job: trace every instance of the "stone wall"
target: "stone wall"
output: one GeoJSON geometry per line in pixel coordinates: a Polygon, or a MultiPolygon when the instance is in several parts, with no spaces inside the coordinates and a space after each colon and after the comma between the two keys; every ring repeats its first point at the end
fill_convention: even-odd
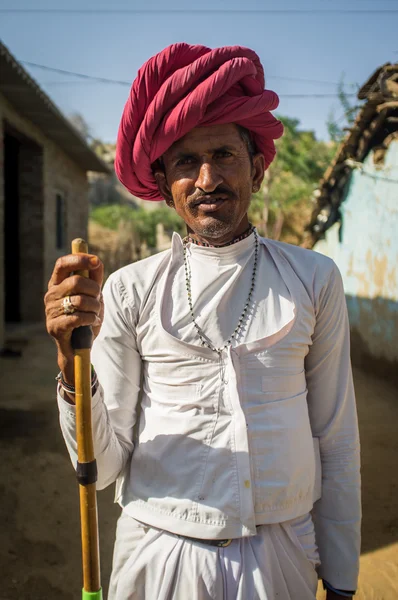
{"type": "Polygon", "coordinates": [[[85,171],[69,158],[65,152],[44,135],[42,131],[16,111],[10,104],[5,97],[0,94],[0,349],[4,346],[5,337],[4,326],[4,245],[3,237],[4,225],[4,180],[3,176],[4,156],[3,140],[5,129],[11,128],[25,138],[22,148],[23,157],[20,178],[20,195],[21,209],[20,234],[24,236],[29,248],[24,248],[24,260],[21,260],[21,291],[23,298],[30,300],[21,302],[22,319],[28,321],[43,319],[43,297],[55,260],[60,256],[70,251],[70,241],[76,237],[87,237],[88,209],[88,185],[85,171]],[[56,249],[56,194],[62,195],[66,203],[67,227],[65,248],[56,249]]]}

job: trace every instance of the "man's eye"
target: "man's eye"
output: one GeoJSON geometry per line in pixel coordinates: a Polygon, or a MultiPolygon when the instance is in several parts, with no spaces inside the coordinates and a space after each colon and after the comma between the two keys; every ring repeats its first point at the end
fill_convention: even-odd
{"type": "Polygon", "coordinates": [[[182,158],[177,161],[176,165],[179,166],[191,164],[194,162],[194,158],[192,157],[185,157],[187,158],[182,158]]]}
{"type": "Polygon", "coordinates": [[[229,152],[227,151],[217,152],[217,157],[226,158],[230,157],[233,155],[229,152]]]}

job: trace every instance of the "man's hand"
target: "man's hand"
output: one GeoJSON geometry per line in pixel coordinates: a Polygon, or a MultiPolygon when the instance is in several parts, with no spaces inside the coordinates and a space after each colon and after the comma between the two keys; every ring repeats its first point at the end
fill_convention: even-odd
{"type": "Polygon", "coordinates": [[[73,354],[71,339],[73,329],[82,326],[92,326],[94,338],[99,334],[104,314],[104,308],[101,291],[104,270],[102,262],[96,256],[82,253],[63,256],[57,260],[48,286],[48,290],[44,298],[47,331],[55,339],[58,350],[58,364],[67,383],[73,385],[74,381],[73,354]],[[70,296],[71,303],[77,310],[72,314],[64,314],[62,302],[66,296],[70,296]],[[89,270],[89,278],[70,274],[81,270],[89,270]]]}

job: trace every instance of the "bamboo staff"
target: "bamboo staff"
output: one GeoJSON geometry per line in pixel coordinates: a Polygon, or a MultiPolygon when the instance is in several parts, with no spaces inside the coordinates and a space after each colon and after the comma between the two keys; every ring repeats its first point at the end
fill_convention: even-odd
{"type": "MultiPolygon", "coordinates": [[[[82,600],[102,600],[102,593],[100,577],[97,502],[96,493],[97,470],[93,444],[91,409],[91,361],[90,356],[92,341],[92,331],[90,325],[73,329],[71,342],[74,353],[75,393],[76,415],[76,430],[78,461],[76,474],[79,484],[81,525],[83,576],[82,600]]],[[[81,237],[72,241],[72,254],[89,252],[87,244],[81,237]]],[[[89,276],[88,271],[80,271],[76,273],[85,277],[89,276]]]]}

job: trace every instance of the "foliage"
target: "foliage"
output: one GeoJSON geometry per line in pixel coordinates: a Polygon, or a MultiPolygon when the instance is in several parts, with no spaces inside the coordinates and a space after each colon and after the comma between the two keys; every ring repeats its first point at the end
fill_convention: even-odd
{"type": "Polygon", "coordinates": [[[277,150],[276,158],[268,170],[261,190],[253,196],[249,214],[251,220],[258,228],[261,234],[283,239],[295,243],[301,243],[311,206],[311,197],[319,182],[335,151],[335,144],[318,141],[312,131],[300,131],[298,119],[279,117],[282,121],[285,128],[283,137],[276,142],[277,150]],[[292,228],[292,221],[296,223],[292,228]]]}
{"type": "Polygon", "coordinates": [[[184,235],[185,228],[185,224],[173,209],[164,206],[151,210],[147,210],[129,205],[125,204],[115,204],[107,206],[99,206],[92,209],[90,216],[92,220],[104,227],[114,230],[118,229],[121,223],[129,223],[132,227],[132,229],[141,243],[145,241],[149,248],[156,248],[156,228],[158,223],[162,223],[166,232],[170,234],[174,231],[184,235]]]}
{"type": "Polygon", "coordinates": [[[358,104],[352,104],[347,93],[344,78],[344,74],[342,74],[337,87],[337,94],[341,107],[344,111],[342,116],[336,119],[335,113],[334,109],[330,111],[327,122],[327,127],[330,139],[336,143],[340,143],[346,134],[345,128],[352,125],[354,123],[356,114],[359,108],[358,104]]]}
{"type": "Polygon", "coordinates": [[[129,221],[133,219],[133,213],[138,211],[131,206],[118,204],[107,205],[93,208],[91,211],[90,217],[101,226],[106,227],[112,230],[117,230],[120,221],[129,221]]]}
{"type": "Polygon", "coordinates": [[[183,236],[186,235],[186,226],[184,222],[175,211],[175,210],[166,206],[163,206],[151,211],[151,216],[152,220],[155,224],[155,228],[158,223],[162,223],[166,232],[170,234],[174,231],[178,233],[183,236]]]}
{"type": "Polygon", "coordinates": [[[310,131],[303,131],[299,129],[299,121],[296,119],[281,117],[285,128],[283,137],[277,141],[277,159],[271,166],[271,176],[274,178],[284,172],[286,172],[294,174],[307,183],[317,182],[323,174],[326,165],[329,161],[334,150],[326,143],[317,141],[314,132],[310,131]]]}

